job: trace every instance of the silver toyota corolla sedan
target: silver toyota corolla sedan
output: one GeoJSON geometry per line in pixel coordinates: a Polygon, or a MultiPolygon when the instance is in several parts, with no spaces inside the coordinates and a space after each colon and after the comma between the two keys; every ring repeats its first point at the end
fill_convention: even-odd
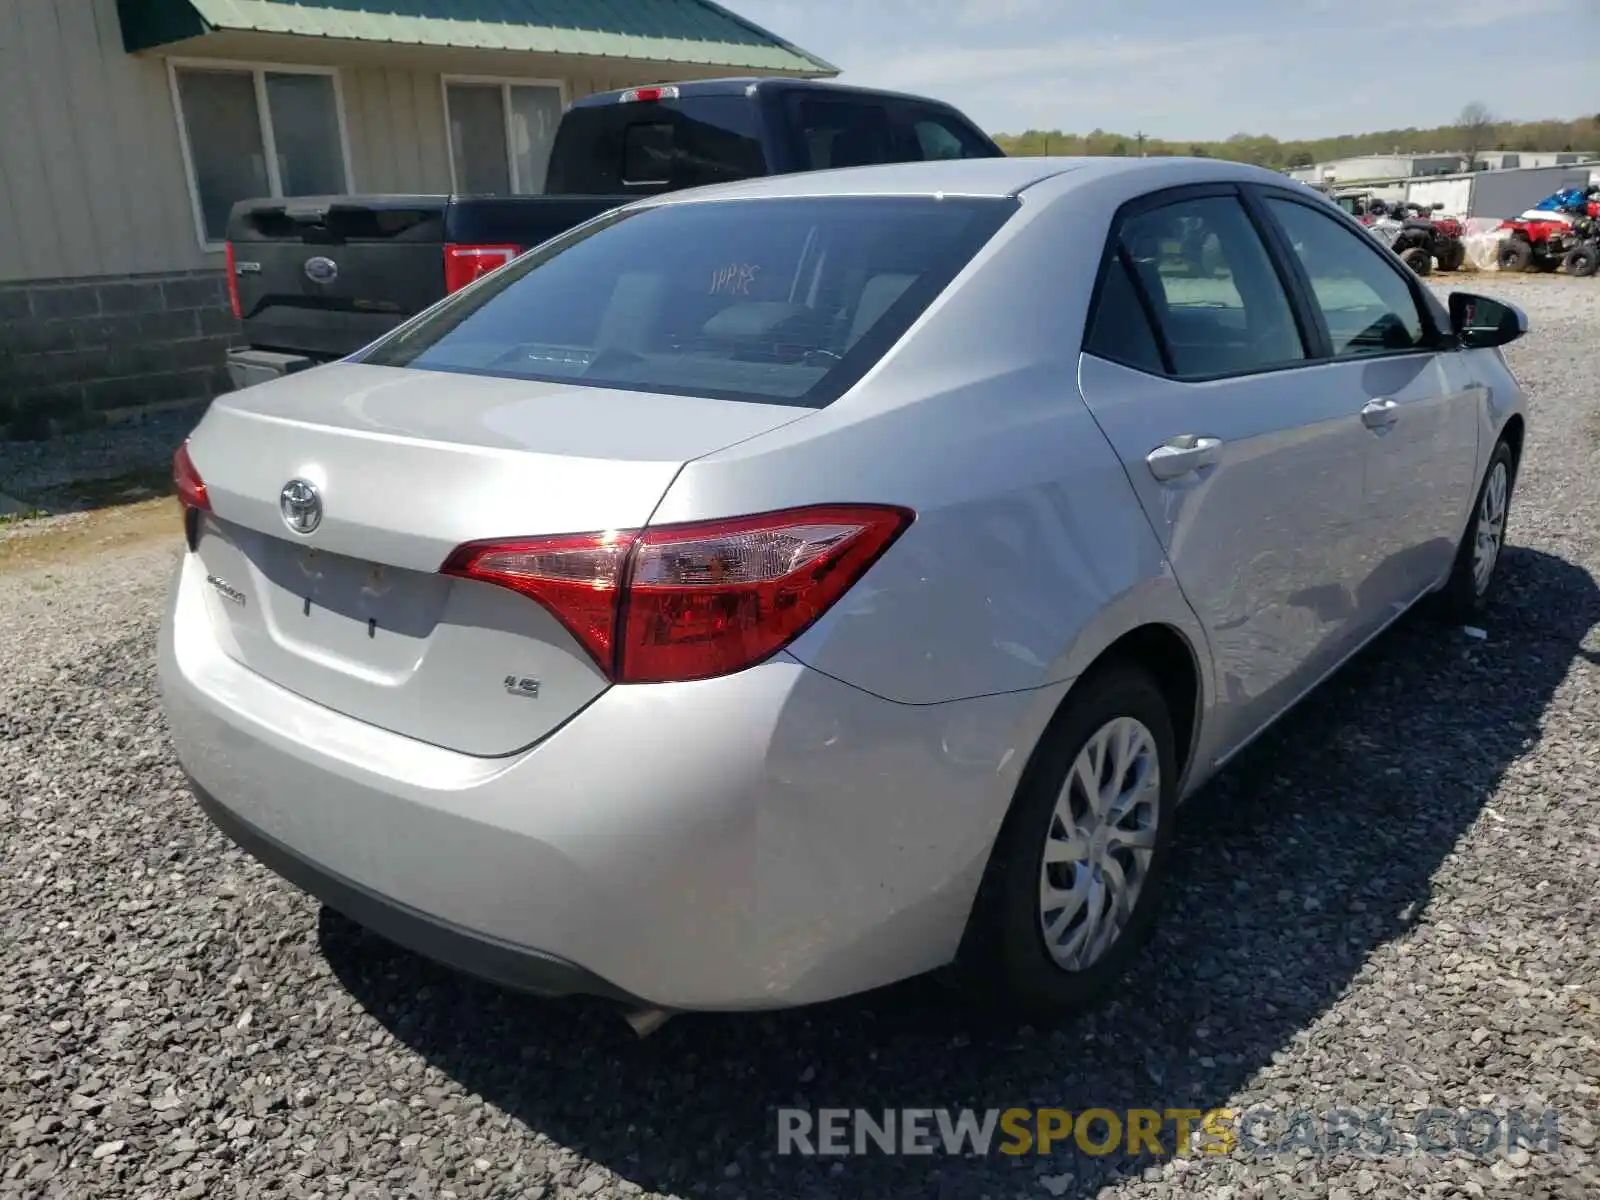
{"type": "Polygon", "coordinates": [[[1118,978],[1152,922],[1179,800],[1416,601],[1469,616],[1491,593],[1524,438],[1523,396],[1499,349],[1527,329],[1515,307],[1463,293],[1442,304],[1357,225],[1307,190],[1265,170],[1209,161],[1002,159],[902,165],[785,176],[656,198],[601,217],[523,256],[347,360],[218,398],[175,459],[187,537],[160,643],[160,672],[172,733],[199,802],[220,828],[283,876],[398,943],[514,988],[611,996],[651,1010],[746,1009],[820,1001],[949,965],[1022,1006],[1078,1005],[1118,978]]]}

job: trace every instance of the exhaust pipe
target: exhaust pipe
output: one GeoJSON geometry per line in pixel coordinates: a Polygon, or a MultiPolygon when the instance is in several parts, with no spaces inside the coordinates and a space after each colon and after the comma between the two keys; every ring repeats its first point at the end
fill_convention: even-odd
{"type": "Polygon", "coordinates": [[[627,1011],[623,1015],[627,1023],[639,1038],[643,1039],[659,1029],[672,1017],[672,1013],[664,1009],[652,1007],[646,1007],[627,1011]]]}

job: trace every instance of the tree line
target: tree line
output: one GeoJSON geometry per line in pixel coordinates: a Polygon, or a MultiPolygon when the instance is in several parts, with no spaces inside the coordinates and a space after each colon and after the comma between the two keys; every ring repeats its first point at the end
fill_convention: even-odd
{"type": "Polygon", "coordinates": [[[1499,121],[1481,103],[1466,105],[1455,123],[1429,128],[1412,127],[1315,139],[1281,140],[1266,134],[1238,133],[1222,141],[1169,140],[1140,131],[1129,134],[1096,129],[1086,134],[1037,130],[993,136],[1009,155],[1167,156],[1184,155],[1240,161],[1282,170],[1330,160],[1369,154],[1446,152],[1470,154],[1491,150],[1522,151],[1600,152],[1600,113],[1569,120],[1499,121]]]}

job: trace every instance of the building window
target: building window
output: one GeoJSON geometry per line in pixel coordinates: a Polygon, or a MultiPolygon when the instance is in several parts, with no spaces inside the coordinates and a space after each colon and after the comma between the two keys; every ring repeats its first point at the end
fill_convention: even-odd
{"type": "Polygon", "coordinates": [[[228,213],[235,202],[248,199],[340,194],[350,191],[350,174],[336,73],[322,69],[170,63],[171,81],[185,161],[201,243],[212,249],[225,242],[228,213]]]}
{"type": "Polygon", "coordinates": [[[551,146],[564,105],[563,89],[559,83],[446,77],[444,84],[453,189],[466,194],[533,194],[543,191],[551,146]]]}

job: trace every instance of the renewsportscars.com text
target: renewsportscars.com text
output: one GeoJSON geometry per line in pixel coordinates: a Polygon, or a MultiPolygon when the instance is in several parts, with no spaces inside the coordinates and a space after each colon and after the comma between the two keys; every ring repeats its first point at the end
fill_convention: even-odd
{"type": "Polygon", "coordinates": [[[1320,1154],[1378,1158],[1418,1154],[1442,1156],[1459,1150],[1484,1159],[1503,1155],[1518,1147],[1554,1152],[1560,1145],[1558,1114],[1552,1111],[1429,1108],[1410,1116],[1386,1110],[1277,1110],[1259,1107],[1245,1110],[1172,1108],[1156,1109],[909,1109],[890,1110],[781,1108],[776,1112],[779,1155],[838,1156],[877,1154],[966,1156],[1050,1154],[1073,1150],[1090,1155],[1270,1155],[1301,1149],[1320,1154]]]}

